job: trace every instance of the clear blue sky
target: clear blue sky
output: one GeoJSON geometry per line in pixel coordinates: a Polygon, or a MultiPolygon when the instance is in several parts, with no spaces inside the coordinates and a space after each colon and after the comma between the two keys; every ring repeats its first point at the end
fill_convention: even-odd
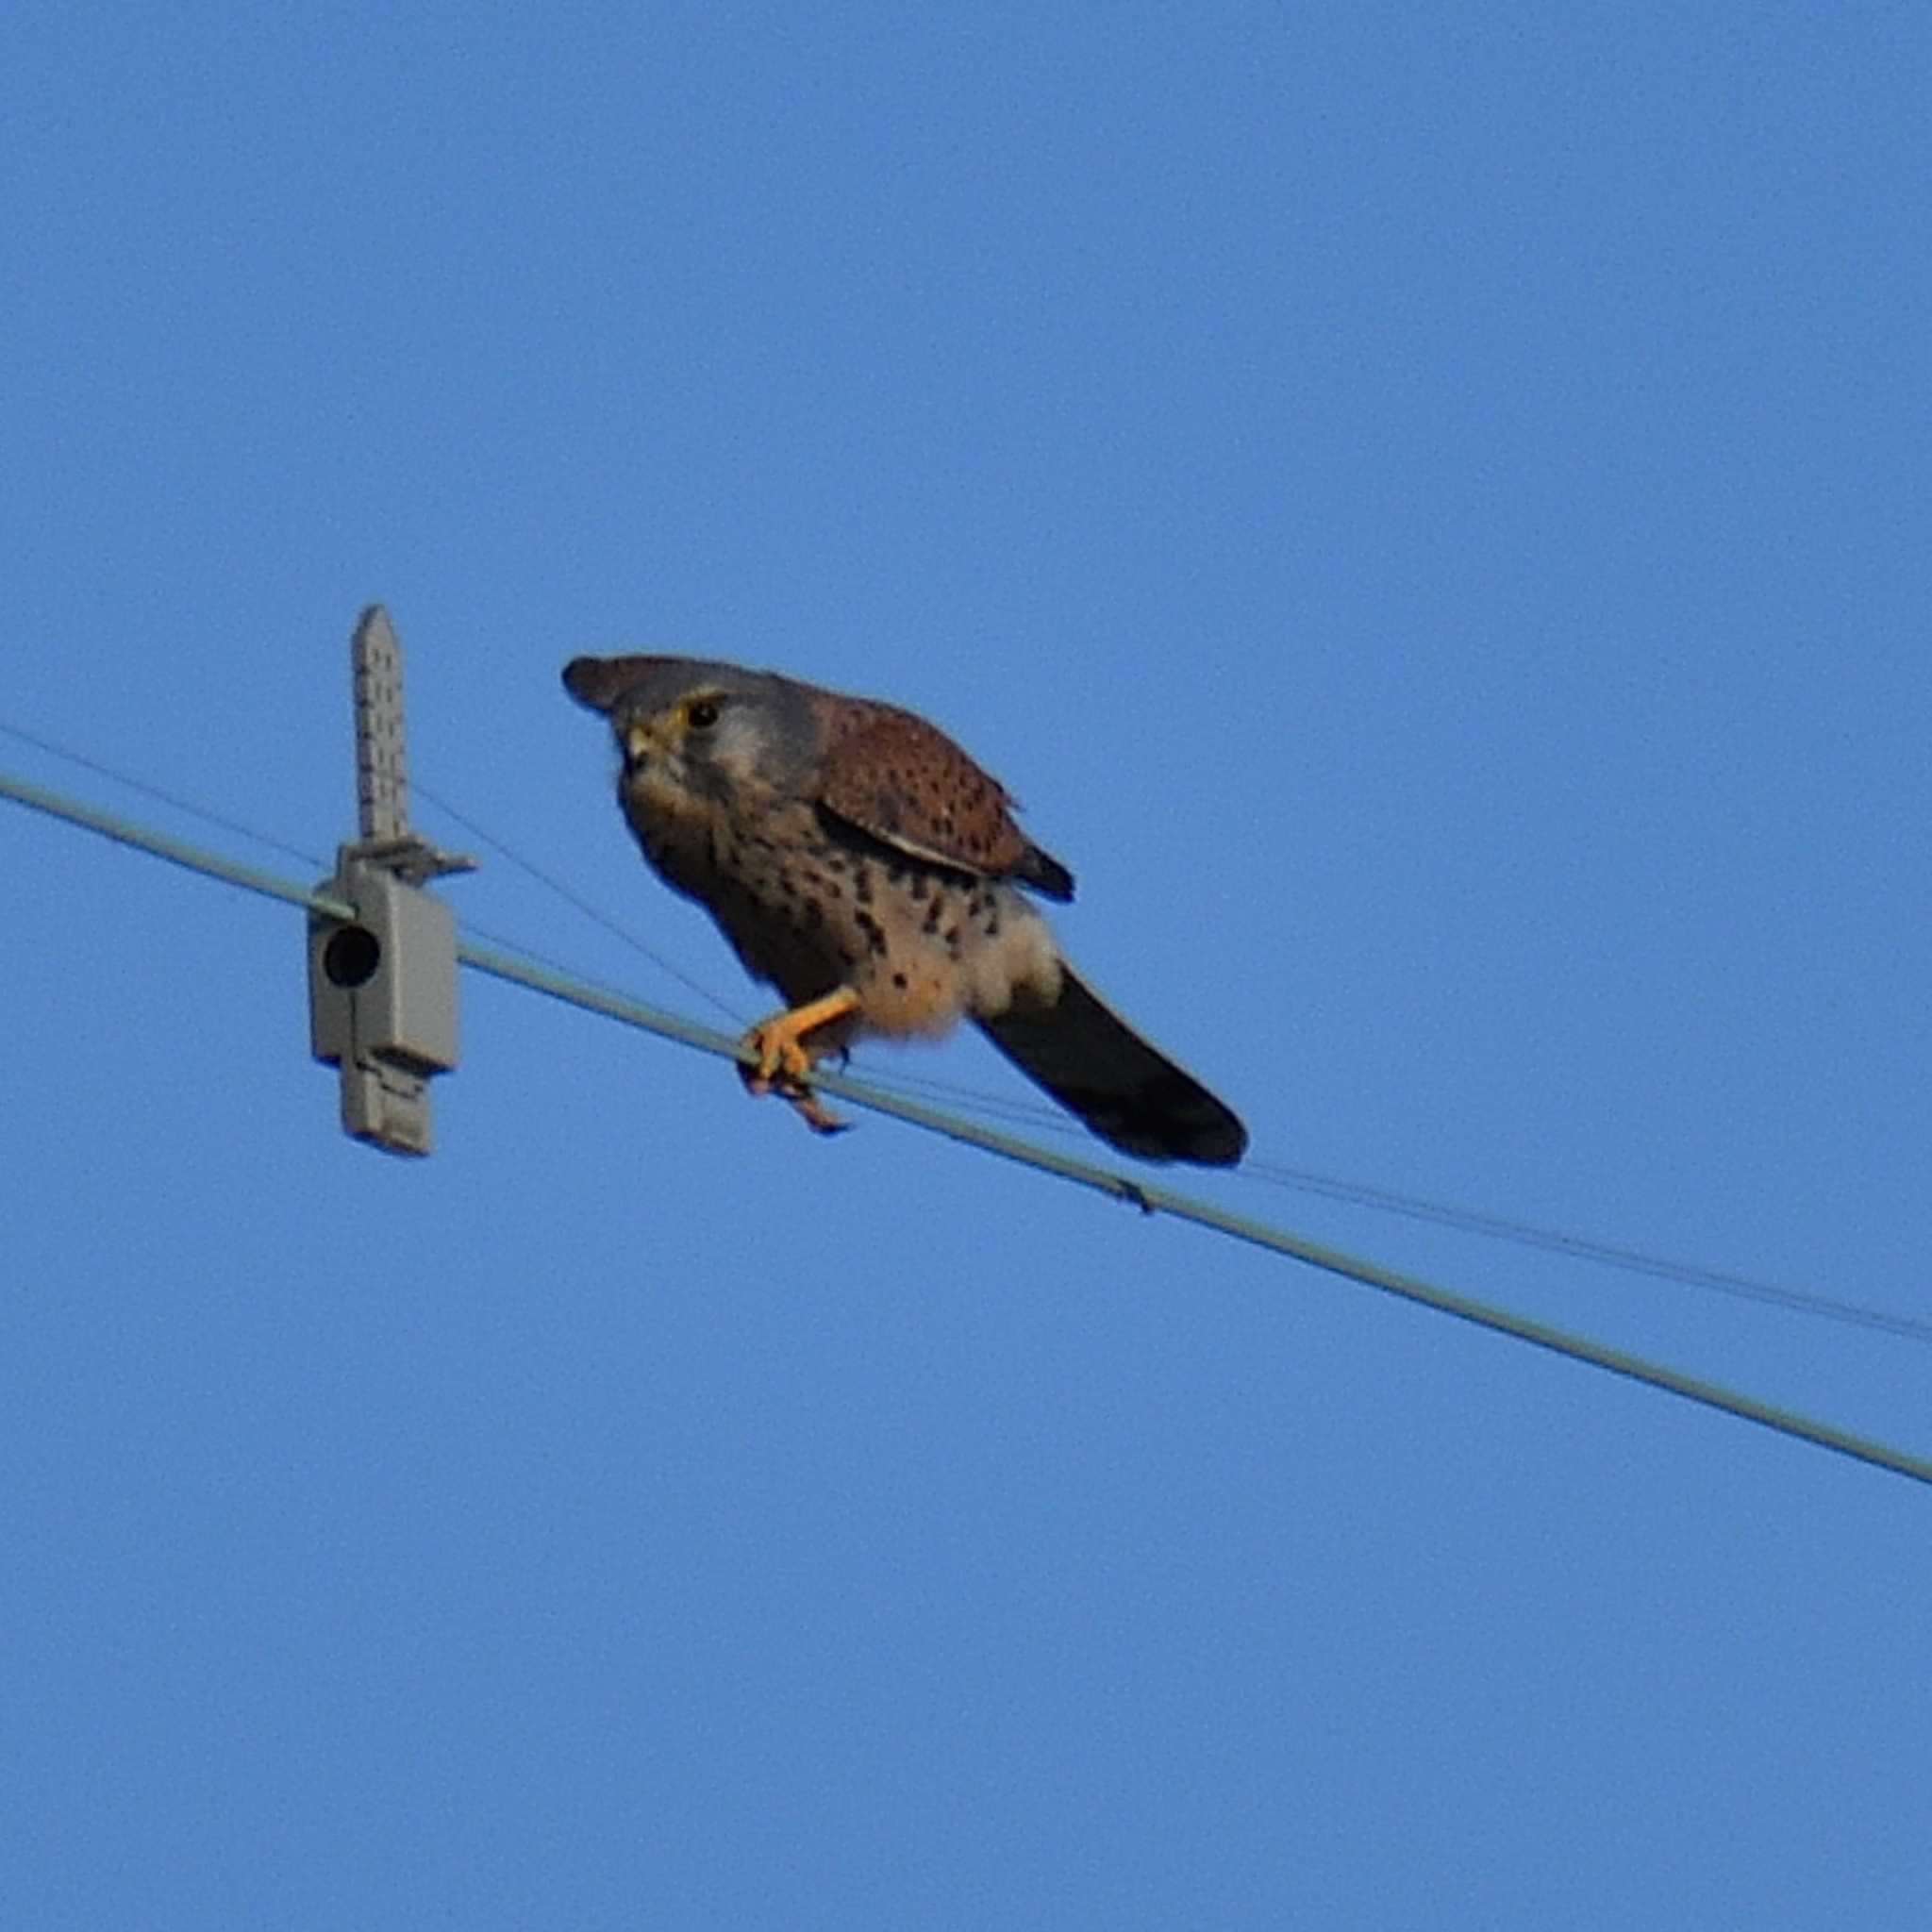
{"type": "MultiPolygon", "coordinates": [[[[1248,1115],[1259,1155],[1929,1317],[1927,825],[1932,823],[1932,292],[1924,8],[19,8],[0,39],[0,194],[8,237],[0,389],[0,713],[324,858],[351,826],[344,638],[361,604],[385,598],[407,645],[417,774],[750,1015],[762,1004],[705,923],[645,875],[610,806],[608,751],[556,682],[577,651],[660,647],[771,664],[928,710],[1006,777],[1082,888],[1059,929],[1091,976],[1248,1115]]],[[[0,1918],[8,1926],[1905,1926],[1932,1894],[1932,1493],[877,1121],[822,1145],[712,1062],[474,977],[430,1162],[386,1161],[339,1136],[332,1077],[308,1063],[297,918],[5,806],[8,1181],[0,1205],[0,1918]]],[[[1215,1199],[1928,1453],[1932,1351],[1306,1197],[1254,1174],[1208,1179],[1215,1199]]],[[[446,891],[463,915],[707,1018],[678,986],[499,861],[446,891]]],[[[4,740],[0,767],[265,858],[4,740]]],[[[891,1068],[1021,1094],[971,1038],[891,1068]]]]}

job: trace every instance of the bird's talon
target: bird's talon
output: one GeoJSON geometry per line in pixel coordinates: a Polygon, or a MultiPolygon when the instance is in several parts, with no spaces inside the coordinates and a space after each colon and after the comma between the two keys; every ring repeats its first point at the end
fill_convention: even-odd
{"type": "Polygon", "coordinates": [[[790,1103],[814,1133],[827,1137],[835,1136],[849,1130],[853,1123],[827,1110],[814,1091],[808,1087],[785,1085],[776,1089],[790,1103]]]}
{"type": "Polygon", "coordinates": [[[743,1045],[756,1058],[739,1063],[739,1074],[748,1092],[755,1096],[776,1092],[792,1106],[815,1132],[829,1135],[844,1131],[851,1124],[826,1110],[808,1083],[816,1056],[804,1044],[804,1036],[853,1011],[859,1002],[850,988],[840,988],[830,995],[780,1014],[753,1027],[744,1037],[743,1045]]]}
{"type": "Polygon", "coordinates": [[[750,1065],[740,1063],[740,1074],[747,1091],[755,1097],[775,1094],[789,1103],[813,1131],[821,1135],[831,1136],[847,1131],[853,1124],[828,1110],[807,1081],[788,1073],[768,1077],[750,1065]]]}

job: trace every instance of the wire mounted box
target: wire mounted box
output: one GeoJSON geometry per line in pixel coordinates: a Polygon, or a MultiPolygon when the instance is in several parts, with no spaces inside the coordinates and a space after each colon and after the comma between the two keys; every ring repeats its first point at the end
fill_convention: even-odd
{"type": "Polygon", "coordinates": [[[458,1065],[455,917],[448,907],[425,891],[368,865],[348,860],[320,891],[355,906],[358,917],[349,923],[311,913],[308,927],[311,1045],[316,1058],[341,1066],[344,1130],[399,1152],[427,1153],[431,1144],[426,1079],[458,1065]]]}
{"type": "Polygon", "coordinates": [[[440,851],[408,829],[398,643],[383,608],[372,606],[357,625],[353,644],[360,839],[339,849],[337,872],[318,887],[318,895],[354,908],[350,920],[311,911],[308,930],[311,1050],[317,1058],[340,1068],[342,1125],[348,1133],[391,1152],[423,1155],[432,1147],[427,1081],[458,1065],[456,921],[449,908],[424,888],[428,877],[474,868],[474,859],[440,851]]]}

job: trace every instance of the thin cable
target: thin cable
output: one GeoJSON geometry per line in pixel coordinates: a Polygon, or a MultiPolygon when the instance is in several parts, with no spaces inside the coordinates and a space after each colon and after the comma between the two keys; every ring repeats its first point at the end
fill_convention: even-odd
{"type": "Polygon", "coordinates": [[[1757,1280],[1751,1277],[1653,1255],[1638,1249],[1265,1161],[1248,1161],[1242,1167],[1259,1180],[1454,1229],[1712,1291],[1742,1299],[1876,1330],[1921,1342],[1932,1342],[1932,1324],[1907,1315],[1757,1280]]]}
{"type": "Polygon", "coordinates": [[[467,832],[608,933],[614,936],[693,994],[739,1024],[744,1024],[741,1016],[718,994],[681,969],[560,880],[508,845],[418,780],[411,781],[416,793],[453,820],[467,832]]]}
{"type": "Polygon", "coordinates": [[[1084,1139],[1089,1131],[1059,1109],[1047,1108],[1022,1095],[1007,1096],[974,1086],[897,1071],[880,1056],[860,1047],[854,1049],[854,1058],[860,1068],[860,1076],[887,1090],[950,1102],[980,1117],[999,1119],[1033,1131],[1064,1137],[1070,1141],[1084,1139]]]}
{"type": "MultiPolygon", "coordinates": [[[[912,1103],[849,1076],[820,1073],[813,1084],[847,1100],[1154,1213],[1160,1212],[1476,1325],[1932,1488],[1932,1460],[1820,1422],[1716,1384],[1430,1285],[1179,1193],[912,1103]]],[[[193,872],[336,918],[354,918],[353,908],[294,884],[0,774],[0,795],[193,872]]],[[[726,1059],[746,1061],[749,1052],[731,1036],[532,965],[508,954],[463,940],[458,957],[474,970],[726,1059]]]]}
{"type": "Polygon", "coordinates": [[[205,806],[105,764],[73,749],[37,735],[0,718],[0,732],[20,741],[120,785],[209,825],[242,837],[321,871],[326,862],[315,856],[205,806]]]}

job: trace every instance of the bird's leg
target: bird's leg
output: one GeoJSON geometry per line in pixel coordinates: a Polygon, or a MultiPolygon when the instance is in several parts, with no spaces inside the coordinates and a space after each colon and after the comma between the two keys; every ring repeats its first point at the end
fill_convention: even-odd
{"type": "Polygon", "coordinates": [[[749,1029],[742,1043],[757,1055],[756,1065],[740,1063],[740,1073],[749,1091],[758,1096],[774,1091],[786,1098],[817,1133],[837,1133],[850,1124],[825,1109],[807,1083],[817,1055],[804,1043],[806,1036],[858,1009],[859,994],[844,985],[828,994],[769,1018],[749,1029]]]}

